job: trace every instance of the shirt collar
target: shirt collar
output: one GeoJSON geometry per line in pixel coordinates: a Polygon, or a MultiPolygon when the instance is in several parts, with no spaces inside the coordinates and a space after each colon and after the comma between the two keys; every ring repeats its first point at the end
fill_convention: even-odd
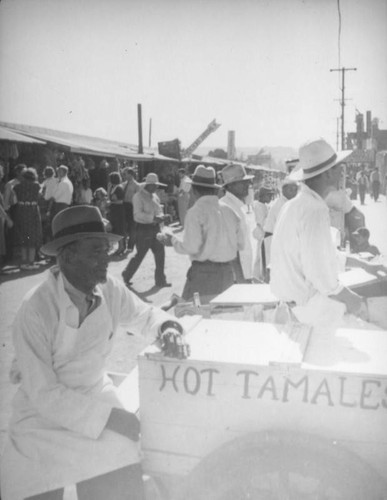
{"type": "Polygon", "coordinates": [[[233,204],[240,208],[244,206],[244,202],[242,201],[236,196],[232,193],[228,191],[226,191],[225,198],[231,199],[229,200],[232,201],[233,204]]]}

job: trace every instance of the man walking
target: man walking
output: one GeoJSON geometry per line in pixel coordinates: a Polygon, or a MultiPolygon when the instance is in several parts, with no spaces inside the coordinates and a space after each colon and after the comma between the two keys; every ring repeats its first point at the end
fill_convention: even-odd
{"type": "Polygon", "coordinates": [[[133,197],[133,208],[134,220],[136,224],[136,254],[129,262],[122,274],[123,279],[126,285],[130,287],[132,278],[140,266],[147,252],[151,250],[154,256],[155,262],[155,286],[160,288],[165,287],[170,287],[171,283],[167,283],[164,271],[165,261],[165,249],[163,245],[156,237],[160,230],[160,223],[164,222],[165,216],[159,199],[155,192],[159,186],[166,186],[163,184],[159,183],[157,174],[153,173],[149,173],[146,177],[145,182],[140,189],[133,197]]]}
{"type": "Polygon", "coordinates": [[[237,257],[233,263],[234,276],[236,283],[251,283],[253,276],[253,254],[251,230],[247,216],[247,207],[245,203],[247,197],[249,193],[249,187],[254,176],[252,175],[247,175],[243,166],[230,164],[222,169],[223,187],[226,193],[220,200],[220,203],[229,206],[237,214],[241,221],[241,229],[243,234],[244,246],[243,250],[238,251],[237,257]]]}
{"type": "Polygon", "coordinates": [[[135,171],[129,167],[125,167],[122,172],[124,182],[123,186],[124,192],[123,206],[124,212],[124,218],[125,228],[127,240],[127,247],[129,251],[133,250],[135,242],[135,223],[133,213],[133,198],[135,194],[139,191],[140,187],[139,183],[135,180],[135,171]]]}

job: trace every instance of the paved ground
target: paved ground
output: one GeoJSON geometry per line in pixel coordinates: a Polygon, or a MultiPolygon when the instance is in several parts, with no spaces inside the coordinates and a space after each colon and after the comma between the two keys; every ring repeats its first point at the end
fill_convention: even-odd
{"type": "MultiPolygon", "coordinates": [[[[0,276],[0,406],[0,450],[3,442],[10,414],[11,400],[16,387],[10,384],[8,374],[13,354],[13,350],[11,338],[11,325],[22,298],[26,292],[43,280],[49,266],[42,266],[41,270],[33,273],[19,272],[12,273],[6,276],[0,276]]],[[[141,267],[134,278],[134,290],[138,292],[143,299],[158,305],[169,299],[172,293],[180,294],[183,288],[186,272],[190,263],[187,257],[176,254],[172,248],[166,248],[166,273],[168,281],[172,283],[172,288],[154,289],[154,263],[152,254],[147,255],[141,267]]],[[[371,243],[376,244],[382,253],[387,257],[387,203],[384,196],[377,204],[367,197],[365,206],[360,207],[366,217],[366,224],[371,232],[371,243]]],[[[133,367],[137,354],[144,346],[141,340],[127,335],[125,331],[120,331],[116,341],[115,348],[110,356],[108,368],[113,371],[122,372],[127,372],[133,367]]],[[[110,272],[119,278],[127,262],[127,258],[111,261],[110,272]]]]}

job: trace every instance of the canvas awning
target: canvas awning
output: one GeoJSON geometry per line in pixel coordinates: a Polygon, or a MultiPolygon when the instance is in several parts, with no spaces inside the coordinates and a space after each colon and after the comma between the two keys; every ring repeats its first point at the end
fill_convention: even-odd
{"type": "Polygon", "coordinates": [[[19,142],[28,143],[45,144],[45,142],[37,139],[33,138],[27,136],[10,130],[4,127],[0,127],[0,141],[19,142]]]}
{"type": "Polygon", "coordinates": [[[34,142],[42,144],[49,143],[68,148],[71,152],[79,154],[124,158],[136,161],[158,161],[179,162],[179,160],[167,157],[156,152],[149,150],[141,154],[137,152],[137,146],[120,141],[116,141],[55,130],[25,125],[9,124],[4,122],[0,122],[0,127],[5,128],[11,133],[25,137],[27,142],[34,142]]]}

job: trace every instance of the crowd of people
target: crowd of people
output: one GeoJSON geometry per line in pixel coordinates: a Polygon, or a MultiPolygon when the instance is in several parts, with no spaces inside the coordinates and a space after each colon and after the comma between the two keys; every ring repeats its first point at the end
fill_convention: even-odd
{"type": "MultiPolygon", "coordinates": [[[[155,173],[150,173],[139,184],[132,169],[125,170],[123,184],[118,172],[110,172],[108,188],[98,187],[92,192],[95,203],[88,193],[82,203],[68,207],[68,169],[63,166],[55,182],[51,171],[47,172],[43,193],[49,192],[46,213],[56,213],[51,222],[51,234],[39,249],[43,254],[55,258],[56,262],[41,284],[25,297],[14,322],[13,335],[16,356],[13,364],[12,379],[20,384],[13,403],[13,413],[1,464],[1,494],[4,499],[63,500],[65,486],[75,485],[79,500],[145,500],[139,448],[140,423],[106,373],[106,362],[119,325],[124,325],[157,345],[169,357],[186,358],[190,353],[181,323],[162,309],[144,302],[130,290],[131,281],[149,249],[155,256],[155,286],[168,286],[164,270],[164,246],[171,246],[177,252],[188,256],[191,260],[181,297],[189,301],[198,293],[204,302],[236,283],[253,283],[256,270],[262,280],[269,280],[272,291],[291,317],[327,336],[330,329],[343,325],[355,315],[368,327],[366,300],[340,283],[339,270],[346,264],[376,272],[386,268],[336,250],[341,240],[332,239],[330,209],[325,200],[330,193],[337,191],[345,152],[337,153],[322,138],[304,144],[299,151],[299,165],[282,184],[280,197],[272,204],[274,192],[270,186],[261,186],[252,200],[250,196],[252,178],[241,165],[231,164],[222,169],[220,182],[214,168],[198,165],[191,177],[180,174],[186,185],[181,193],[191,193],[188,207],[184,203],[183,232],[176,233],[161,226],[168,220],[156,191],[164,187],[155,173]],[[108,275],[110,248],[124,240],[118,251],[129,241],[137,250],[123,272],[123,281],[108,275]],[[125,226],[125,203],[130,204],[135,228],[134,241],[125,226]],[[257,242],[258,265],[253,257],[252,243],[253,231],[257,242]],[[255,228],[249,224],[249,215],[254,214],[255,228]],[[102,216],[107,207],[110,223],[102,216]]],[[[40,186],[32,169],[18,165],[19,177],[11,184],[11,193],[16,201],[0,213],[9,227],[24,228],[25,236],[19,240],[27,260],[43,237],[38,227],[40,186]]],[[[376,254],[378,249],[369,244],[369,231],[363,227],[353,232],[360,250],[376,254]]]]}
{"type": "MultiPolygon", "coordinates": [[[[51,223],[56,214],[62,210],[73,205],[92,205],[97,206],[111,231],[124,237],[119,243],[116,254],[121,255],[133,251],[135,244],[135,225],[133,211],[133,197],[140,188],[140,184],[137,180],[137,171],[125,164],[111,168],[104,159],[96,168],[86,169],[82,159],[78,159],[69,166],[62,164],[57,167],[47,166],[38,173],[36,169],[21,163],[14,166],[9,176],[12,179],[4,184],[4,167],[0,163],[0,266],[7,264],[18,264],[19,269],[27,271],[39,269],[39,263],[44,257],[40,251],[40,247],[51,238],[51,223]]],[[[164,203],[164,210],[171,220],[177,218],[178,186],[174,185],[171,194],[164,189],[157,192],[164,203]]]]}

